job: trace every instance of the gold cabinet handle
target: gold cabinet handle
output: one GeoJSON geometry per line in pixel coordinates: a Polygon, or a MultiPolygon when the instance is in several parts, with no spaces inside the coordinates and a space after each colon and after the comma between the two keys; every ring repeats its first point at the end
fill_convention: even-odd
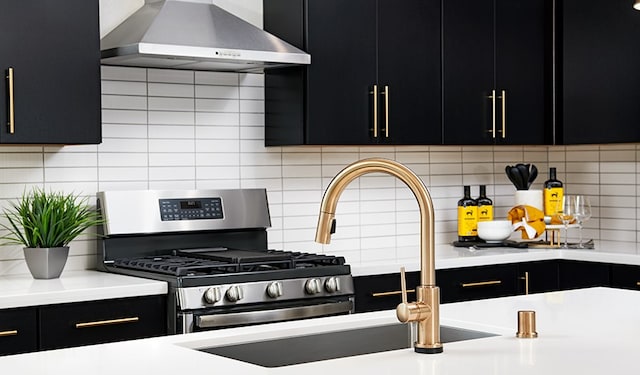
{"type": "Polygon", "coordinates": [[[373,86],[373,90],[369,93],[373,95],[373,134],[374,138],[378,138],[378,88],[376,84],[374,84],[373,86]]]}
{"type": "Polygon", "coordinates": [[[6,331],[0,331],[0,337],[14,336],[18,334],[18,331],[16,330],[8,330],[6,331]]]}
{"type": "Polygon", "coordinates": [[[492,281],[476,282],[468,283],[464,283],[460,285],[464,288],[471,287],[473,287],[488,286],[492,285],[496,285],[501,284],[501,280],[494,280],[492,281]]]}
{"type": "Polygon", "coordinates": [[[139,321],[139,317],[130,317],[128,318],[123,318],[107,320],[87,322],[80,323],[76,323],[75,327],[79,329],[82,328],[88,328],[102,326],[120,324],[135,322],[139,321]]]}
{"type": "Polygon", "coordinates": [[[389,97],[390,93],[389,86],[385,84],[384,88],[384,92],[382,93],[385,97],[385,137],[388,138],[389,136],[389,103],[390,99],[389,97]]]}
{"type": "Polygon", "coordinates": [[[525,271],[524,276],[519,278],[520,279],[525,281],[525,295],[528,295],[529,293],[529,272],[527,271],[525,271]]]}
{"type": "Polygon", "coordinates": [[[14,94],[14,68],[10,67],[9,66],[8,71],[6,78],[8,79],[9,110],[8,121],[9,133],[14,135],[15,129],[15,117],[14,94]]]}
{"type": "MultiPolygon", "coordinates": [[[[372,296],[375,297],[383,297],[397,295],[402,295],[402,290],[400,290],[398,291],[380,292],[372,293],[372,296]]],[[[407,293],[415,293],[415,289],[409,289],[411,290],[407,290],[407,293]]]]}
{"type": "Polygon", "coordinates": [[[501,98],[502,98],[502,137],[504,140],[506,136],[506,90],[502,90],[501,92],[502,94],[501,98]]]}
{"type": "Polygon", "coordinates": [[[640,281],[637,281],[636,284],[638,286],[640,286],[640,281]]]}
{"type": "Polygon", "coordinates": [[[492,103],[491,107],[492,109],[492,130],[490,131],[492,134],[492,138],[496,139],[496,91],[492,89],[490,97],[489,98],[491,99],[492,103]]]}

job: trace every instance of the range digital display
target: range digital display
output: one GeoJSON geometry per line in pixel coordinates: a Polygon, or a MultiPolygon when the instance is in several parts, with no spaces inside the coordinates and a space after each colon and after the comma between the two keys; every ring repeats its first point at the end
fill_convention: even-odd
{"type": "Polygon", "coordinates": [[[180,208],[183,209],[198,209],[202,208],[202,205],[200,201],[193,200],[189,200],[187,201],[180,201],[180,208]]]}

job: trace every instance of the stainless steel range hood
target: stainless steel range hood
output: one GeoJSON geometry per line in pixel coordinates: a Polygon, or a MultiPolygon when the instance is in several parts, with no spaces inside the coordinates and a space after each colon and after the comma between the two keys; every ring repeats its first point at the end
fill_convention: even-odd
{"type": "Polygon", "coordinates": [[[130,66],[201,70],[236,71],[260,71],[265,68],[296,64],[310,64],[310,55],[253,25],[210,3],[194,0],[146,0],[145,5],[113,30],[101,40],[102,64],[130,66]]]}

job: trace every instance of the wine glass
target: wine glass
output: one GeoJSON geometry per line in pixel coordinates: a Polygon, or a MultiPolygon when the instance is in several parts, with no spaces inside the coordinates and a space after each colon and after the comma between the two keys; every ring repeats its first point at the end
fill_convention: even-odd
{"type": "Polygon", "coordinates": [[[591,210],[591,206],[588,197],[584,195],[575,195],[576,203],[576,210],[574,215],[579,225],[579,239],[578,248],[585,248],[583,241],[583,236],[582,232],[583,226],[583,222],[590,219],[592,214],[591,210]]]}
{"type": "Polygon", "coordinates": [[[568,228],[569,224],[574,218],[576,211],[576,196],[570,195],[564,195],[562,199],[558,201],[557,214],[560,219],[563,223],[565,230],[565,240],[563,248],[568,248],[568,228]]]}

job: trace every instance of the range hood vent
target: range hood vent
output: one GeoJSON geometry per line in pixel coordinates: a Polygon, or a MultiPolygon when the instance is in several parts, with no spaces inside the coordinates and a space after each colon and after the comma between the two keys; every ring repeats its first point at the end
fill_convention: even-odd
{"type": "Polygon", "coordinates": [[[102,64],[111,65],[199,70],[251,72],[261,71],[265,68],[293,65],[310,64],[310,55],[255,26],[212,4],[194,0],[146,0],[145,5],[104,37],[101,41],[102,64]]]}

